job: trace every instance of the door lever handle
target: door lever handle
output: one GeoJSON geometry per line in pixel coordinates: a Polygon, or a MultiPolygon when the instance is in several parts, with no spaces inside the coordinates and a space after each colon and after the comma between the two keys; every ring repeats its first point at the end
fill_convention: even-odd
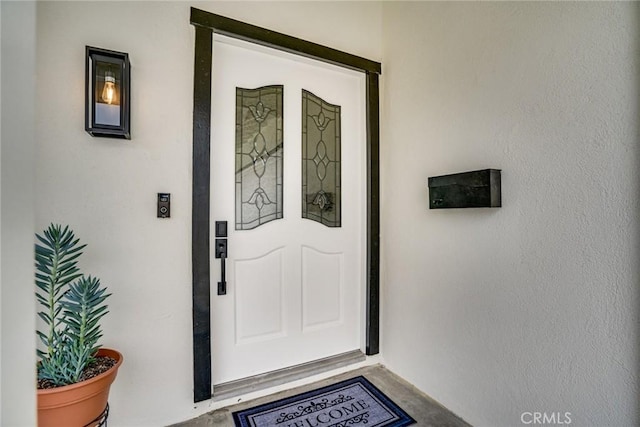
{"type": "Polygon", "coordinates": [[[217,294],[220,295],[226,295],[226,275],[225,260],[227,257],[227,239],[223,238],[217,239],[215,241],[215,257],[221,259],[221,279],[218,283],[217,294]]]}

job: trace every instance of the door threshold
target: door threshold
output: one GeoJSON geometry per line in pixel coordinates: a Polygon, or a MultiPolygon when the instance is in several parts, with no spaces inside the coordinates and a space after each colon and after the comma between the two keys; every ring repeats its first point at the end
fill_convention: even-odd
{"type": "Polygon", "coordinates": [[[250,393],[264,389],[277,386],[346,366],[364,361],[367,357],[359,350],[352,351],[286,368],[281,369],[241,379],[214,385],[214,391],[213,400],[218,401],[233,397],[250,393]]]}

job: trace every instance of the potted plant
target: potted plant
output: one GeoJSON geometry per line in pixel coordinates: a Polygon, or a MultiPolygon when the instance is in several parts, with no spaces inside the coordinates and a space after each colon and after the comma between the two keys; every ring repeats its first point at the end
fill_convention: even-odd
{"type": "Polygon", "coordinates": [[[35,331],[43,344],[37,351],[39,359],[37,366],[38,382],[38,423],[40,427],[58,426],[73,427],[103,425],[108,413],[108,393],[123,359],[119,352],[101,347],[98,342],[102,335],[100,320],[108,313],[105,301],[109,296],[98,278],[83,275],[76,265],[86,245],[80,245],[70,227],[51,224],[41,235],[36,234],[37,242],[35,246],[36,284],[36,298],[42,310],[38,314],[45,328],[35,331]]]}

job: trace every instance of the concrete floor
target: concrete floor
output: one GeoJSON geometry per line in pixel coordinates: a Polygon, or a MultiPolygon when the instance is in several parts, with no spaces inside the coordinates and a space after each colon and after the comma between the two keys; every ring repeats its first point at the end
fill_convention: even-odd
{"type": "Polygon", "coordinates": [[[236,411],[241,410],[308,391],[350,378],[363,375],[418,422],[414,426],[447,427],[470,427],[470,425],[410,384],[380,365],[376,365],[355,370],[311,384],[275,394],[211,412],[197,418],[181,423],[173,425],[172,427],[234,427],[232,413],[236,411]]]}

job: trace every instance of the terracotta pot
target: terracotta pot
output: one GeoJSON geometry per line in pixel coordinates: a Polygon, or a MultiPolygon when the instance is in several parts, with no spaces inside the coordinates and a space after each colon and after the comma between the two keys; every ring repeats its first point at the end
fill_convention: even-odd
{"type": "MultiPolygon", "coordinates": [[[[110,386],[115,379],[118,370],[123,360],[122,354],[112,349],[101,348],[98,352],[98,356],[108,356],[118,361],[110,370],[90,379],[74,384],[51,389],[37,389],[38,415],[38,427],[84,427],[100,416],[105,409],[107,404],[110,386]]],[[[96,426],[97,422],[89,425],[96,426]]]]}

